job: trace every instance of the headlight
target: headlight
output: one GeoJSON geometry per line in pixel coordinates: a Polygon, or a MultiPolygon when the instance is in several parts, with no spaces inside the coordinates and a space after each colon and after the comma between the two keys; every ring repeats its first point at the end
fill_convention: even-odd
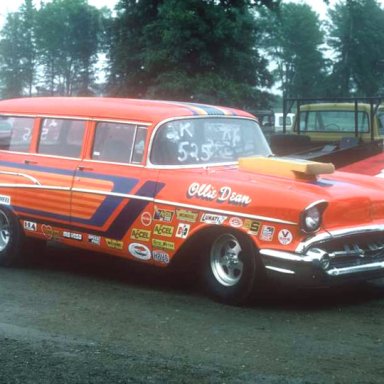
{"type": "Polygon", "coordinates": [[[319,201],[309,206],[302,212],[301,217],[301,230],[305,233],[312,233],[318,231],[322,223],[322,215],[324,211],[328,204],[327,202],[323,201],[319,201]]]}

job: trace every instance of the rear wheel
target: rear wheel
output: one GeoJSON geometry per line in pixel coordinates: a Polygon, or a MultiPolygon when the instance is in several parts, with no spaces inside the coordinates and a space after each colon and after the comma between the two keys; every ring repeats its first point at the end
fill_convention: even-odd
{"type": "Polygon", "coordinates": [[[9,266],[13,264],[19,260],[22,246],[23,245],[24,235],[17,220],[15,216],[9,209],[0,206],[0,265],[5,266],[9,266]]]}
{"type": "Polygon", "coordinates": [[[254,251],[252,243],[243,233],[225,232],[216,235],[210,245],[209,255],[203,262],[206,287],[211,295],[218,300],[227,304],[238,305],[242,304],[249,298],[254,286],[257,273],[257,256],[254,251]]]}

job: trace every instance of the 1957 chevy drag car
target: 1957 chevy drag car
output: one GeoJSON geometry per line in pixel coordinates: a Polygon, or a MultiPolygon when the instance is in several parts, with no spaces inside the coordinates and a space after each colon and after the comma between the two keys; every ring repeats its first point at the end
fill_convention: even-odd
{"type": "Polygon", "coordinates": [[[0,264],[7,266],[26,256],[33,245],[50,240],[85,249],[97,251],[162,267],[191,258],[200,266],[206,287],[215,298],[227,303],[236,304],[244,302],[258,285],[270,277],[293,281],[299,285],[320,286],[349,281],[373,279],[384,276],[384,179],[336,172],[331,164],[274,158],[255,118],[246,112],[234,109],[189,103],[107,98],[31,98],[0,101],[1,132],[0,149],[0,264]]]}

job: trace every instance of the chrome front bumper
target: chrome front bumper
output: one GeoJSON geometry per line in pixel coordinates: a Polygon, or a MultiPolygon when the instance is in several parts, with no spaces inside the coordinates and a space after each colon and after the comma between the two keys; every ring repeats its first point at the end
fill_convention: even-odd
{"type": "Polygon", "coordinates": [[[277,277],[290,279],[299,283],[307,282],[311,284],[325,284],[347,280],[368,280],[372,278],[384,277],[384,226],[368,226],[339,231],[322,233],[302,243],[292,252],[270,249],[263,249],[259,251],[264,266],[268,274],[277,277]]]}

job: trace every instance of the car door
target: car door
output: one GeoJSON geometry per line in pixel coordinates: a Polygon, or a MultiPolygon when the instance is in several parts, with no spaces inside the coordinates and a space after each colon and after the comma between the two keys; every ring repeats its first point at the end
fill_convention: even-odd
{"type": "Polygon", "coordinates": [[[151,238],[153,211],[153,200],[157,190],[156,171],[145,168],[142,164],[144,147],[147,131],[146,127],[135,124],[116,122],[97,122],[92,131],[92,138],[88,158],[83,160],[76,169],[71,200],[71,211],[72,227],[80,233],[84,233],[88,247],[94,247],[113,254],[126,255],[143,260],[149,260],[151,256],[151,238]]]}
{"type": "Polygon", "coordinates": [[[74,174],[82,155],[83,148],[82,146],[87,122],[83,120],[47,117],[39,120],[40,129],[36,142],[36,150],[24,155],[19,168],[28,176],[23,183],[22,192],[18,194],[17,209],[21,218],[33,220],[41,224],[41,230],[47,239],[51,239],[60,235],[53,227],[66,228],[70,223],[70,197],[74,174]],[[72,139],[76,135],[76,140],[72,139]]]}

